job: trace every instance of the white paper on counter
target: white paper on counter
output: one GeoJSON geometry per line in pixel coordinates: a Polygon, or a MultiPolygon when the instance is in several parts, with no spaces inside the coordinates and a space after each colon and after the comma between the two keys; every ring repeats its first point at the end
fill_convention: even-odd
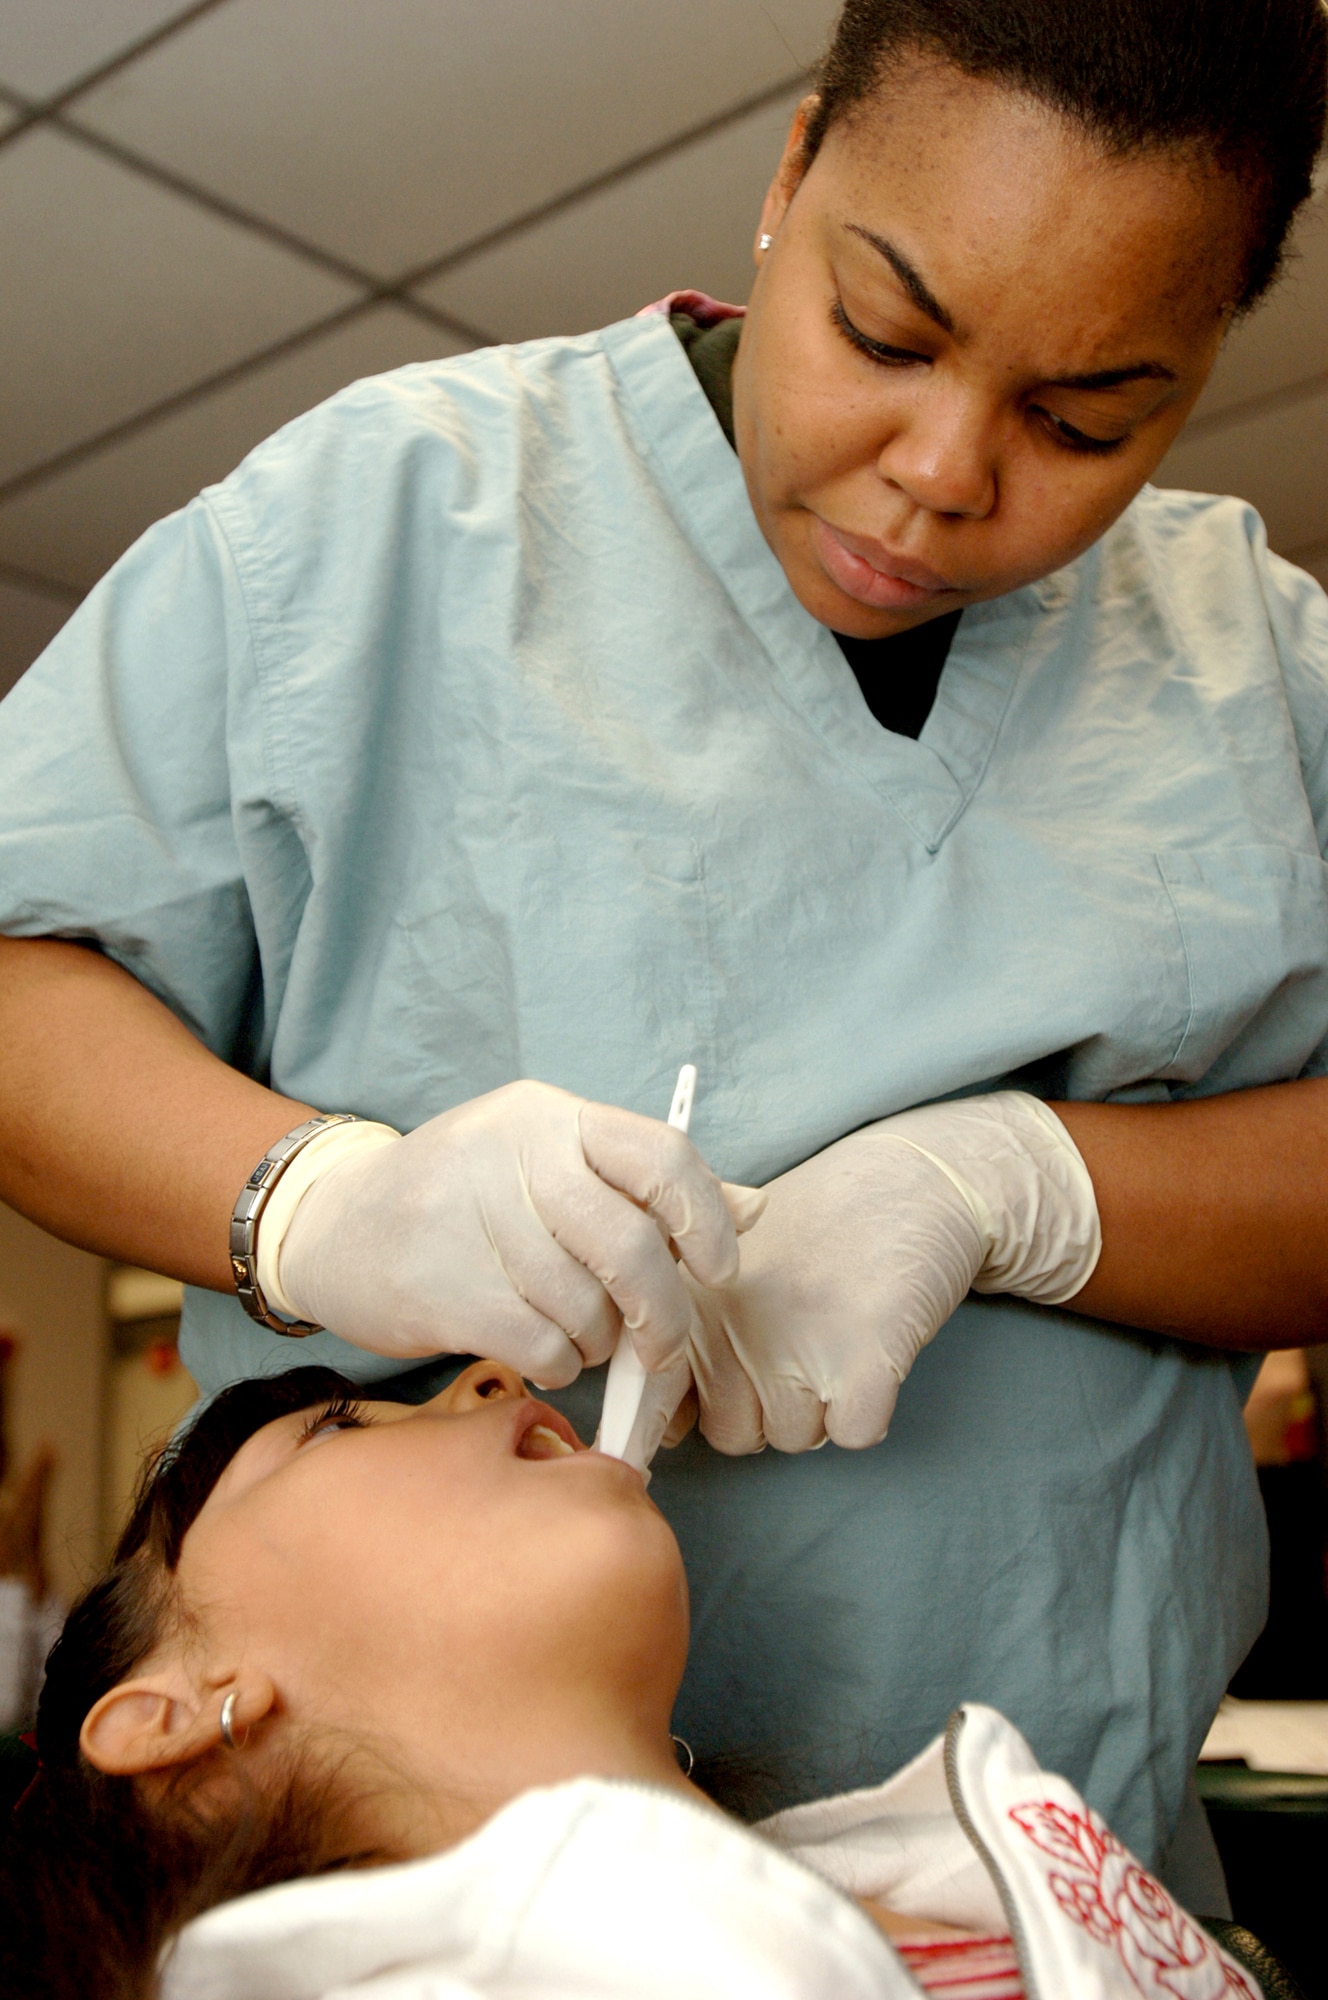
{"type": "Polygon", "coordinates": [[[1253,1770],[1328,1776],[1328,1702],[1266,1701],[1243,1701],[1228,1696],[1222,1703],[1200,1753],[1200,1761],[1226,1761],[1242,1759],[1253,1770]]]}

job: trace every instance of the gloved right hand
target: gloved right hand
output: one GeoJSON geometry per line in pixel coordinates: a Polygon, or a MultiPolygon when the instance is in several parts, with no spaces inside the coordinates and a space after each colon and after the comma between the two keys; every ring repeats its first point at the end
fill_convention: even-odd
{"type": "Polygon", "coordinates": [[[369,1351],[407,1360],[449,1351],[502,1359],[543,1388],[565,1387],[585,1365],[605,1361],[624,1329],[651,1370],[674,1364],[684,1352],[692,1307],[669,1245],[701,1285],[720,1285],[737,1274],[737,1232],[760,1213],[761,1198],[744,1189],[726,1191],[688,1138],[660,1121],[575,1096],[550,1085],[521,1080],[437,1116],[407,1135],[330,1162],[303,1193],[281,1240],[276,1273],[281,1305],[369,1351]]]}

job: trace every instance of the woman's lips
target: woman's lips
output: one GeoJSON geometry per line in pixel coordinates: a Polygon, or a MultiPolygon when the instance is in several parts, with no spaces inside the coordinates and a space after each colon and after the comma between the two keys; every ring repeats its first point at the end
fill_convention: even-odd
{"type": "Polygon", "coordinates": [[[912,609],[952,591],[955,587],[924,565],[894,555],[882,545],[833,527],[813,514],[813,539],[819,559],[830,580],[848,597],[873,609],[912,609]]]}

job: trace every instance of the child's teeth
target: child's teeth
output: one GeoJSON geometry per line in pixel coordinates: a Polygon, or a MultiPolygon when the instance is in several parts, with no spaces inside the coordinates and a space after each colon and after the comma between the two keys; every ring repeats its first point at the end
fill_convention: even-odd
{"type": "Polygon", "coordinates": [[[537,1437],[553,1446],[557,1455],[573,1455],[573,1447],[564,1439],[550,1428],[541,1424],[537,1424],[531,1427],[530,1436],[533,1438],[537,1437]]]}

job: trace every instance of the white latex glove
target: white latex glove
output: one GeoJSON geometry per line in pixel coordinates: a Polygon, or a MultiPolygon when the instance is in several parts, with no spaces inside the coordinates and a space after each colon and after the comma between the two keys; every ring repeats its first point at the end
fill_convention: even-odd
{"type": "Polygon", "coordinates": [[[1055,1305],[1079,1292],[1097,1262],[1102,1239],[1088,1170],[1060,1120],[1037,1099],[1011,1090],[904,1112],[856,1132],[769,1184],[766,1210],[743,1244],[741,1275],[715,1291],[695,1285],[691,1356],[705,1437],[722,1452],[803,1451],[829,1440],[855,1449],[875,1444],[887,1433],[899,1389],[918,1354],[970,1291],[1007,1292],[1055,1305]]]}
{"type": "MultiPolygon", "coordinates": [[[[523,1080],[454,1108],[402,1138],[381,1127],[378,1144],[336,1141],[335,1130],[318,1139],[328,1163],[301,1193],[264,1288],[279,1309],[313,1320],[364,1349],[404,1359],[463,1351],[503,1360],[544,1388],[566,1386],[586,1364],[605,1360],[624,1326],[650,1369],[668,1366],[684,1354],[690,1316],[689,1296],[669,1245],[699,1283],[722,1284],[737,1272],[737,1226],[760,1209],[759,1197],[746,1190],[725,1191],[688,1138],[658,1120],[584,1100],[549,1085],[523,1080]]],[[[262,1270],[265,1217],[257,1239],[262,1270]]]]}

